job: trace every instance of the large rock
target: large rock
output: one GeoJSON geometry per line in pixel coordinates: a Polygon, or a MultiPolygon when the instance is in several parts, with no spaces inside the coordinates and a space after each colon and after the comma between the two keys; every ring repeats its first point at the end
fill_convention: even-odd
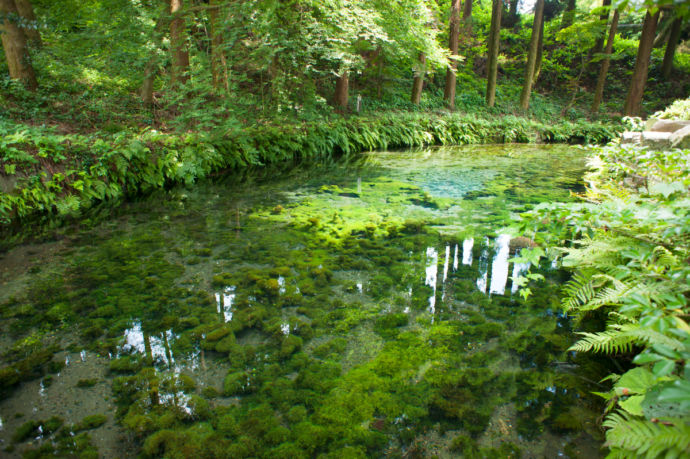
{"type": "Polygon", "coordinates": [[[690,149],[690,125],[685,127],[672,133],[670,140],[672,148],[690,149]]]}
{"type": "Polygon", "coordinates": [[[667,132],[672,133],[684,128],[690,126],[690,121],[668,120],[655,120],[647,130],[651,131],[660,132],[667,132]]]}
{"type": "Polygon", "coordinates": [[[621,144],[639,144],[641,141],[641,132],[626,131],[622,133],[621,138],[621,144]]]}
{"type": "Polygon", "coordinates": [[[653,150],[669,150],[672,146],[671,137],[674,133],[669,132],[643,131],[642,134],[642,145],[647,147],[653,150]]]}

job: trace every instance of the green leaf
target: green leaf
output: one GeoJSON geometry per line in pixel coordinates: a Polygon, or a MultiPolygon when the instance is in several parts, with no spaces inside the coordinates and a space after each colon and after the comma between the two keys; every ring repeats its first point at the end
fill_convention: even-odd
{"type": "Polygon", "coordinates": [[[635,395],[627,398],[625,401],[619,402],[619,406],[629,413],[638,416],[642,416],[643,414],[642,403],[646,396],[640,395],[635,395]]]}

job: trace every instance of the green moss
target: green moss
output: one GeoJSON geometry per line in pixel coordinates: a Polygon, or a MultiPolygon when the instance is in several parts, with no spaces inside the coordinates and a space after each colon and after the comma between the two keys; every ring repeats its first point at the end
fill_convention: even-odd
{"type": "Polygon", "coordinates": [[[300,350],[302,348],[303,340],[298,336],[290,334],[282,339],[281,344],[280,351],[280,355],[283,359],[287,358],[295,352],[300,350]]]}
{"type": "Polygon", "coordinates": [[[99,380],[98,378],[89,378],[85,379],[79,379],[77,382],[76,387],[83,388],[87,388],[92,387],[98,384],[99,380]]]}
{"type": "Polygon", "coordinates": [[[106,423],[108,419],[106,415],[100,414],[85,416],[81,421],[74,425],[72,429],[75,432],[80,432],[80,431],[96,429],[106,423]]]}
{"type": "Polygon", "coordinates": [[[13,443],[21,443],[35,435],[39,426],[41,425],[39,421],[29,420],[18,427],[14,433],[11,439],[13,443]]]}

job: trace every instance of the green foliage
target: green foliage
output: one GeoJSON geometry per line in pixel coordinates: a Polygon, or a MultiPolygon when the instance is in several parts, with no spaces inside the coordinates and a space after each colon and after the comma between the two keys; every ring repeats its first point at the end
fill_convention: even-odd
{"type": "Polygon", "coordinates": [[[687,161],[690,151],[650,151],[613,146],[595,149],[591,164],[594,168],[587,178],[590,187],[583,197],[587,202],[563,205],[544,205],[527,217],[549,231],[538,235],[548,244],[570,243],[560,248],[563,266],[578,270],[564,289],[563,308],[581,318],[603,312],[609,317],[605,331],[581,333],[582,339],[570,348],[578,352],[598,352],[619,355],[636,354],[632,362],[637,366],[612,379],[616,381],[611,391],[602,395],[608,400],[610,413],[606,419],[607,441],[612,457],[677,457],[686,453],[690,440],[690,329],[688,323],[690,284],[690,268],[687,263],[690,251],[690,166],[687,161]]]}
{"type": "Polygon", "coordinates": [[[96,202],[118,200],[173,183],[189,184],[218,170],[290,160],[326,158],[339,154],[354,154],[363,151],[415,146],[501,142],[541,142],[601,143],[615,136],[619,129],[603,123],[587,122],[547,124],[515,117],[506,117],[491,120],[459,115],[437,115],[400,113],[300,125],[266,126],[245,129],[222,135],[201,133],[181,135],[163,134],[154,130],[145,130],[139,133],[121,133],[109,135],[69,136],[58,135],[52,130],[29,128],[19,132],[13,123],[0,123],[0,154],[5,164],[5,175],[14,177],[16,182],[14,191],[0,194],[0,220],[5,226],[14,220],[24,221],[39,214],[63,216],[76,215],[96,202]]]}
{"type": "Polygon", "coordinates": [[[653,115],[653,118],[661,119],[682,120],[690,120],[690,98],[686,99],[680,99],[673,102],[672,104],[662,111],[658,112],[653,115]]]}

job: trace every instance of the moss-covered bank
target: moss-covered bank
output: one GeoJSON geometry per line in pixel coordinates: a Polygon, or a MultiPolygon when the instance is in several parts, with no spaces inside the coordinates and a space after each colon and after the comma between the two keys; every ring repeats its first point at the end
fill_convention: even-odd
{"type": "Polygon", "coordinates": [[[575,123],[564,121],[550,124],[514,117],[487,119],[451,114],[417,114],[402,113],[344,119],[331,122],[252,127],[232,132],[214,133],[167,134],[151,130],[92,135],[60,135],[54,130],[0,122],[0,153],[3,166],[0,170],[0,230],[14,223],[23,223],[37,215],[64,216],[78,213],[95,202],[130,196],[173,183],[191,183],[216,171],[250,165],[260,165],[291,159],[320,158],[369,150],[431,145],[523,142],[602,143],[617,135],[620,127],[585,121],[575,123]]]}

